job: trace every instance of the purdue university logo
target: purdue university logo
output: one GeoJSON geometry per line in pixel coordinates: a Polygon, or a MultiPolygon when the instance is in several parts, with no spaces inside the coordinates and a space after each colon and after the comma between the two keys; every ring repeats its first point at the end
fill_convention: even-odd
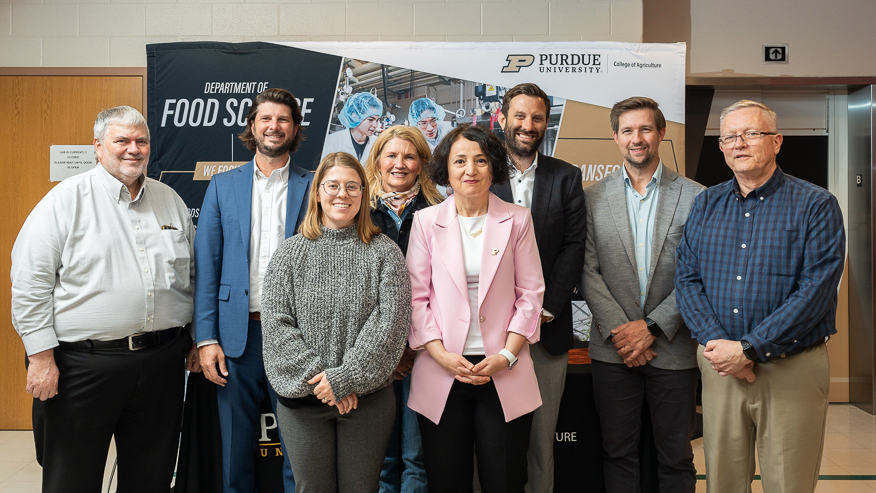
{"type": "Polygon", "coordinates": [[[521,68],[531,66],[534,62],[536,58],[532,55],[508,55],[506,59],[506,64],[501,71],[503,73],[518,73],[521,68]]]}

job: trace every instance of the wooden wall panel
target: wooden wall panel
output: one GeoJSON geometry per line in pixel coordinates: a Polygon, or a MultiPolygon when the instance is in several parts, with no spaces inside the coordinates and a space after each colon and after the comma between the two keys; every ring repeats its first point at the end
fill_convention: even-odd
{"type": "Polygon", "coordinates": [[[26,372],[24,368],[25,352],[21,341],[11,324],[11,284],[9,276],[11,265],[10,253],[16,237],[26,217],[36,204],[53,186],[49,181],[49,153],[51,145],[91,144],[93,139],[93,121],[100,110],[125,103],[142,111],[145,91],[143,76],[15,76],[0,76],[0,148],[2,155],[0,162],[0,268],[0,429],[31,429],[31,396],[25,392],[26,372]]]}

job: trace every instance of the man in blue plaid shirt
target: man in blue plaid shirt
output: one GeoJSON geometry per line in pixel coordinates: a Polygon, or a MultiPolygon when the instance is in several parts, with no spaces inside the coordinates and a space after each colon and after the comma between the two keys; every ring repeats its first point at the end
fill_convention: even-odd
{"type": "Polygon", "coordinates": [[[836,330],[837,287],[842,274],[845,255],[845,241],[842,214],[836,198],[826,190],[783,173],[775,161],[783,140],[778,132],[775,113],[761,103],[742,100],[722,110],[719,145],[735,178],[700,193],[690,214],[677,252],[676,293],[678,307],[692,334],[699,342],[698,360],[703,382],[704,439],[708,492],[748,492],[755,472],[754,448],[757,444],[764,491],[813,492],[819,474],[830,383],[826,342],[836,330]]]}

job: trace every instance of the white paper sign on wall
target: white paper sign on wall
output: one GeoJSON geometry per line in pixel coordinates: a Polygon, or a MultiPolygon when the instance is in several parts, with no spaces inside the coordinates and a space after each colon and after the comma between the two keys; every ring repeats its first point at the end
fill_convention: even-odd
{"type": "Polygon", "coordinates": [[[50,181],[55,182],[81,173],[89,170],[95,166],[97,162],[93,145],[54,145],[50,146],[50,181]]]}

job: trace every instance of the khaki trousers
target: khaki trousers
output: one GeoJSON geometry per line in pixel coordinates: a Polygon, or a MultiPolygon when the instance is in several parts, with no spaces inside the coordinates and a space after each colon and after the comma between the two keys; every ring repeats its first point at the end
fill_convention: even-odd
{"type": "Polygon", "coordinates": [[[698,360],[703,382],[704,444],[708,493],[749,493],[755,472],[755,444],[759,458],[763,490],[767,493],[795,493],[814,492],[818,477],[822,455],[829,391],[829,363],[826,345],[822,344],[797,355],[755,363],[755,381],[751,383],[731,376],[720,377],[703,356],[703,345],[698,347],[698,360]]]}

